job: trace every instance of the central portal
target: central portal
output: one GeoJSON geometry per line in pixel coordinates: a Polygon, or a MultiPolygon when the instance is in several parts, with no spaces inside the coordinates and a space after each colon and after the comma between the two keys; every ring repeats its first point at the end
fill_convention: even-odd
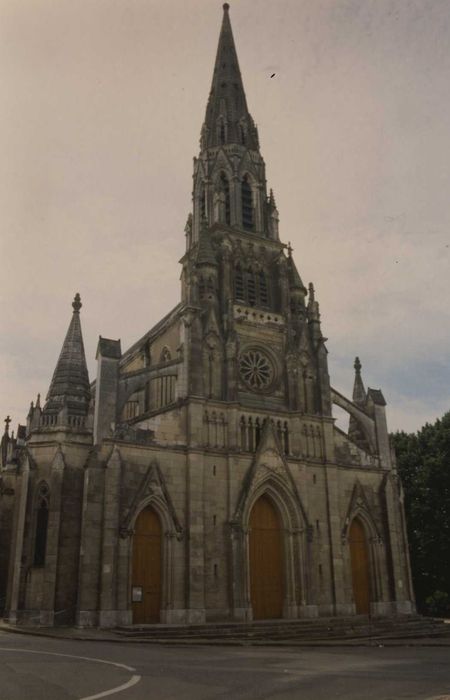
{"type": "Polygon", "coordinates": [[[161,594],[161,525],[159,517],[152,508],[147,507],[139,515],[136,522],[133,543],[132,590],[133,624],[156,623],[160,621],[161,594]]]}
{"type": "Polygon", "coordinates": [[[250,593],[254,619],[276,619],[282,617],[284,592],[283,579],[283,542],[279,516],[274,506],[269,498],[262,495],[253,507],[250,516],[249,550],[250,558],[250,593]]]}

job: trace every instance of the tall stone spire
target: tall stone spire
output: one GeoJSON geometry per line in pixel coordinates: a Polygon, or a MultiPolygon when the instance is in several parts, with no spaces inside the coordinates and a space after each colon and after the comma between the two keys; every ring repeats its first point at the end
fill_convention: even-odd
{"type": "Polygon", "coordinates": [[[210,93],[207,106],[205,119],[202,131],[202,148],[213,147],[228,144],[242,144],[253,150],[259,150],[257,130],[248,109],[229,16],[229,6],[226,2],[223,6],[224,11],[210,93]]]}
{"type": "Polygon", "coordinates": [[[223,17],[210,92],[207,104],[205,119],[201,131],[199,158],[194,158],[193,203],[192,221],[187,234],[187,247],[188,251],[198,242],[204,218],[209,228],[214,225],[259,235],[263,237],[278,240],[279,215],[273,198],[268,198],[264,161],[260,153],[257,129],[248,109],[229,17],[229,6],[226,2],[223,6],[223,17]]]}
{"type": "Polygon", "coordinates": [[[86,416],[88,411],[90,396],[90,387],[80,321],[80,310],[82,306],[79,293],[77,293],[72,304],[73,310],[72,318],[54,371],[43,412],[45,416],[59,414],[63,409],[69,416],[86,416]]]}

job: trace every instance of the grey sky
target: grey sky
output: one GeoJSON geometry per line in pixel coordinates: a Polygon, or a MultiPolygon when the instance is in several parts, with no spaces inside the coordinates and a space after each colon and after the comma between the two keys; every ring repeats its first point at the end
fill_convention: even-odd
{"type": "MultiPolygon", "coordinates": [[[[120,339],[125,350],[179,300],[179,260],[184,250],[184,225],[190,208],[192,168],[209,91],[223,4],[205,0],[0,0],[0,89],[5,99],[0,116],[0,209],[2,213],[1,340],[1,412],[22,421],[38,391],[45,395],[70,318],[73,294],[79,290],[83,302],[82,323],[91,379],[95,376],[95,351],[98,335],[120,339]]],[[[366,384],[384,389],[390,428],[416,429],[449,409],[450,363],[450,196],[450,2],[440,0],[234,0],[230,12],[249,108],[258,126],[269,186],[273,187],[280,214],[280,238],[293,243],[295,260],[305,283],[313,280],[321,307],[323,333],[327,336],[332,385],[346,393],[351,393],[354,355],[360,355],[366,384]]]]}

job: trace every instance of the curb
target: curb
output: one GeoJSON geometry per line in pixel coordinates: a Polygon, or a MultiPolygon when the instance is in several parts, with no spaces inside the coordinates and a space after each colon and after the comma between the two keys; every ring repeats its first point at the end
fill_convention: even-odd
{"type": "Polygon", "coordinates": [[[450,647],[450,638],[443,640],[426,638],[392,639],[372,638],[368,637],[353,640],[319,640],[315,641],[275,640],[252,640],[244,639],[240,640],[188,638],[178,639],[135,639],[112,637],[62,634],[41,630],[18,628],[2,623],[0,627],[0,631],[20,635],[62,640],[85,642],[94,642],[132,644],[146,644],[175,647],[203,646],[232,647],[290,647],[301,648],[368,647],[450,647]]]}

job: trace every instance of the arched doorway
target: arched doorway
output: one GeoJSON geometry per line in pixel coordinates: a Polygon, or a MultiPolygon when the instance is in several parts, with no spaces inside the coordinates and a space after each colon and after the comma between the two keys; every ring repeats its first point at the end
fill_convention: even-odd
{"type": "Polygon", "coordinates": [[[151,507],[147,507],[139,515],[136,521],[133,542],[132,577],[132,599],[133,623],[154,623],[160,621],[161,594],[161,557],[162,553],[161,536],[161,524],[158,515],[151,507]]]}
{"type": "Polygon", "coordinates": [[[356,518],[351,524],[349,532],[349,537],[352,577],[353,595],[357,614],[369,614],[370,610],[370,586],[369,563],[369,555],[366,535],[363,525],[360,520],[356,518]]]}
{"type": "Polygon", "coordinates": [[[249,550],[250,570],[250,593],[254,619],[266,619],[281,618],[283,611],[284,588],[283,581],[283,547],[282,532],[279,515],[271,501],[267,496],[261,496],[253,506],[250,516],[249,550]]]}

